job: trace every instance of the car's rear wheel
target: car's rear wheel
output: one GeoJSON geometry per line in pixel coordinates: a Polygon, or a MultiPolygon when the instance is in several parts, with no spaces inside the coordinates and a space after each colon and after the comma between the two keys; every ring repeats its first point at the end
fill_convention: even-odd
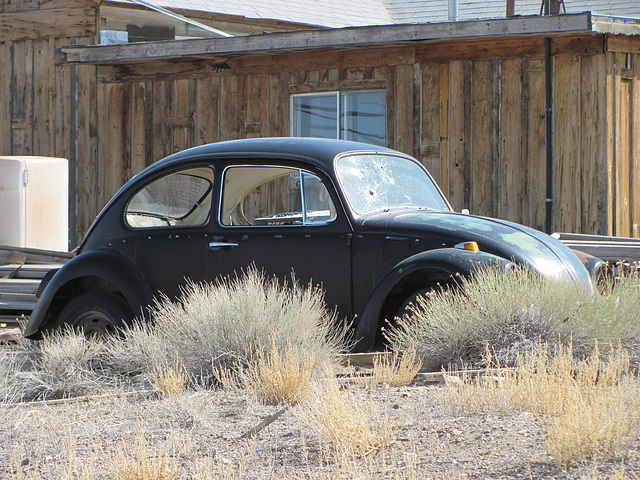
{"type": "Polygon", "coordinates": [[[118,329],[124,326],[124,322],[128,317],[127,313],[120,303],[115,299],[107,295],[95,293],[89,293],[78,296],[65,306],[59,316],[56,326],[61,327],[67,325],[84,332],[87,337],[108,335],[117,333],[118,329]]]}

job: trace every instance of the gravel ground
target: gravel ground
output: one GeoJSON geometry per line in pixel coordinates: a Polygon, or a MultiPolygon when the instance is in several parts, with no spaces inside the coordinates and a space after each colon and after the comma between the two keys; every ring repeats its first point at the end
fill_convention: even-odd
{"type": "Polygon", "coordinates": [[[311,431],[302,427],[290,410],[260,432],[254,440],[240,439],[242,435],[280,407],[260,405],[240,394],[219,390],[190,391],[175,397],[160,397],[155,391],[123,396],[103,396],[80,402],[0,405],[0,478],[97,478],[125,478],[117,469],[128,457],[154,458],[165,453],[181,478],[314,479],[357,478],[424,479],[517,479],[640,478],[640,442],[627,460],[590,462],[563,472],[557,468],[546,450],[544,429],[541,420],[528,413],[510,412],[498,408],[490,414],[465,415],[458,412],[444,385],[414,385],[396,388],[347,385],[344,393],[371,401],[390,419],[400,424],[389,447],[360,459],[342,460],[331,455],[325,443],[311,431]]]}

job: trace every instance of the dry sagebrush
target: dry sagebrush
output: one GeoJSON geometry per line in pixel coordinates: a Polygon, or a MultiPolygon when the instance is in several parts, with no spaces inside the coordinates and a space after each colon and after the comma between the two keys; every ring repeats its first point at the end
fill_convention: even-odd
{"type": "Polygon", "coordinates": [[[539,342],[572,344],[575,357],[587,356],[597,343],[604,351],[620,343],[629,350],[634,366],[640,362],[640,298],[637,278],[622,279],[607,295],[594,294],[573,283],[546,280],[528,270],[518,270],[508,274],[495,270],[486,270],[470,279],[461,280],[460,288],[435,293],[412,306],[412,314],[399,321],[398,327],[390,331],[387,335],[393,348],[404,349],[414,345],[423,359],[425,370],[437,370],[443,367],[484,366],[483,359],[487,347],[493,351],[494,358],[504,366],[514,366],[518,354],[532,350],[539,342]]]}
{"type": "Polygon", "coordinates": [[[95,339],[87,338],[71,329],[66,329],[49,334],[40,342],[21,340],[12,351],[6,352],[0,357],[0,371],[6,372],[3,383],[2,401],[12,401],[55,399],[97,393],[118,387],[117,379],[102,370],[99,360],[104,351],[104,345],[95,339]]]}
{"type": "Polygon", "coordinates": [[[188,284],[179,300],[174,302],[164,298],[154,306],[151,323],[137,323],[125,330],[121,339],[113,339],[107,348],[106,363],[117,371],[146,376],[160,364],[180,362],[190,379],[206,384],[213,380],[215,370],[246,366],[261,351],[269,350],[272,342],[280,353],[288,346],[300,350],[313,359],[330,359],[341,347],[345,330],[325,309],[322,292],[316,288],[304,288],[297,283],[282,286],[274,279],[268,279],[253,268],[239,277],[209,284],[188,284]]]}

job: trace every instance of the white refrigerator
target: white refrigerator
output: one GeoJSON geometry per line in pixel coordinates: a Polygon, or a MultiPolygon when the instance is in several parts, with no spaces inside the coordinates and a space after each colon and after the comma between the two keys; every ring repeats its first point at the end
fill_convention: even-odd
{"type": "Polygon", "coordinates": [[[69,182],[68,161],[62,158],[23,156],[0,156],[0,245],[41,249],[68,252],[68,188],[69,182]]]}

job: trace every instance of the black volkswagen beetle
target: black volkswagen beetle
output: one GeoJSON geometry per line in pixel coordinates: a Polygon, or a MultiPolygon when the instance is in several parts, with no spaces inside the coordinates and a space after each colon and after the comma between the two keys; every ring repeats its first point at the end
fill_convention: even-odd
{"type": "Polygon", "coordinates": [[[457,275],[467,276],[488,264],[506,270],[520,264],[548,278],[572,280],[592,289],[590,274],[574,253],[556,239],[530,228],[505,221],[455,213],[429,173],[412,157],[389,149],[340,140],[300,138],[273,138],[229,141],[189,149],[160,160],[126,183],[97,217],[74,258],[43,281],[36,307],[25,330],[25,337],[38,338],[43,331],[67,324],[84,329],[86,334],[111,332],[137,316],[144,315],[159,292],[175,298],[187,280],[198,282],[236,274],[252,265],[270,275],[286,278],[293,274],[303,284],[309,282],[324,287],[327,307],[336,308],[342,318],[354,318],[355,351],[370,350],[385,319],[391,319],[417,294],[450,282],[457,275]]]}

